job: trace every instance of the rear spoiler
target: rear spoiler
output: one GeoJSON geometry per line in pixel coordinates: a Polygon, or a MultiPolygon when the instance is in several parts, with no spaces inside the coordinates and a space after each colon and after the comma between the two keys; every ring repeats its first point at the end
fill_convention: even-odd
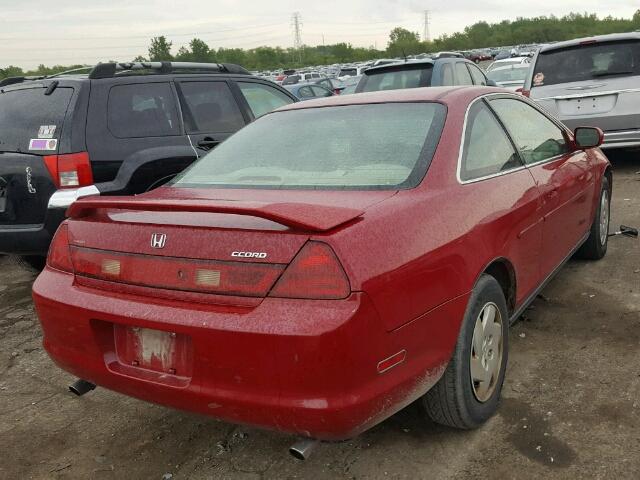
{"type": "Polygon", "coordinates": [[[88,197],[74,202],[67,211],[67,216],[75,219],[85,217],[97,210],[108,209],[163,212],[189,212],[220,213],[251,216],[262,218],[296,229],[315,232],[325,232],[361,216],[364,212],[363,210],[344,207],[299,203],[271,203],[225,200],[186,200],[164,199],[140,199],[133,197],[88,197]]]}

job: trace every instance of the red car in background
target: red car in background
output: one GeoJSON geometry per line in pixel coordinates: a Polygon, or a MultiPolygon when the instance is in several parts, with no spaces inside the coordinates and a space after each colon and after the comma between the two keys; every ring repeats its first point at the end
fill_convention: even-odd
{"type": "Polygon", "coordinates": [[[508,357],[508,329],[557,270],[575,253],[594,260],[606,255],[612,178],[609,162],[598,148],[603,134],[593,127],[570,131],[527,99],[498,89],[474,87],[443,88],[435,87],[370,93],[298,103],[267,114],[232,136],[168,185],[135,197],[91,197],[75,202],[53,240],[46,267],[34,284],[33,294],[47,352],[60,367],[84,380],[134,397],[227,420],[323,439],[346,439],[368,429],[419,398],[433,420],[456,428],[473,428],[483,424],[497,409],[508,357]]]}

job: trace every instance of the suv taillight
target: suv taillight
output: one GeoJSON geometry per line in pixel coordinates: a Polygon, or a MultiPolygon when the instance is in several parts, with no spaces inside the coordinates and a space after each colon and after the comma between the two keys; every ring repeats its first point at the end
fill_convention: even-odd
{"type": "Polygon", "coordinates": [[[63,222],[60,226],[54,236],[50,246],[46,264],[51,268],[66,272],[73,272],[73,266],[70,253],[68,233],[68,227],[66,222],[63,222]]]}
{"type": "Polygon", "coordinates": [[[81,152],[71,154],[43,156],[43,160],[54,182],[58,188],[70,188],[86,186],[93,184],[93,177],[88,152],[81,152]]]}
{"type": "Polygon", "coordinates": [[[343,299],[348,297],[351,292],[349,281],[339,261],[330,246],[321,242],[309,241],[291,262],[269,294],[270,297],[309,299],[343,299]]]}

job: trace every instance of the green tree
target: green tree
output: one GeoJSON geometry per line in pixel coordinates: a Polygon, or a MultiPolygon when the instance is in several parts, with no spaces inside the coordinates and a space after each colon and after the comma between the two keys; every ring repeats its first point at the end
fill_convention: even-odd
{"type": "Polygon", "coordinates": [[[23,70],[19,67],[14,66],[10,65],[5,68],[0,68],[0,79],[11,77],[16,77],[23,76],[24,74],[23,70]]]}
{"type": "Polygon", "coordinates": [[[419,53],[423,50],[423,45],[421,44],[419,34],[400,27],[396,27],[390,32],[387,50],[388,54],[395,57],[419,53]]]}
{"type": "Polygon", "coordinates": [[[172,42],[167,41],[165,36],[159,36],[151,39],[151,44],[148,50],[150,61],[169,61],[173,59],[171,52],[172,42]]]}

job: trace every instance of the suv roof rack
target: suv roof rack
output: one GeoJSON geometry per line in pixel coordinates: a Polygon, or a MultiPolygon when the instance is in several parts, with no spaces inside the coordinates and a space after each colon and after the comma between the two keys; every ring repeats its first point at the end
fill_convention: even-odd
{"type": "Polygon", "coordinates": [[[179,73],[189,74],[190,73],[225,73],[250,75],[249,71],[239,65],[223,63],[170,62],[110,62],[106,63],[100,63],[91,69],[89,75],[89,79],[113,78],[117,73],[129,73],[141,71],[146,71],[158,74],[179,73]]]}

